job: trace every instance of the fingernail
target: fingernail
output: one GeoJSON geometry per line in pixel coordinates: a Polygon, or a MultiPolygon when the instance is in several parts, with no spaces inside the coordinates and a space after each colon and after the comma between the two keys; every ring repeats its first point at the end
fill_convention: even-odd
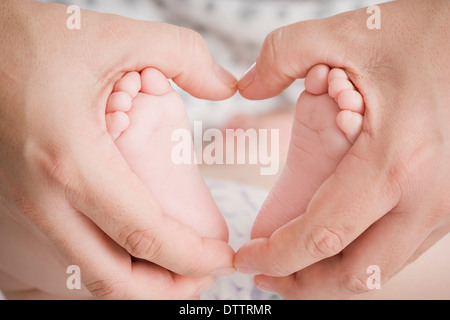
{"type": "Polygon", "coordinates": [[[261,283],[256,283],[257,288],[263,291],[270,293],[275,293],[275,292],[271,286],[265,283],[259,282],[261,283]]]}
{"type": "Polygon", "coordinates": [[[236,87],[236,86],[238,82],[236,78],[228,71],[225,69],[220,65],[216,63],[215,64],[215,70],[216,74],[221,81],[229,87],[232,88],[236,87]]]}
{"type": "Polygon", "coordinates": [[[246,89],[248,87],[254,82],[256,75],[256,61],[248,70],[241,79],[238,84],[239,89],[242,90],[246,89]]]}
{"type": "Polygon", "coordinates": [[[234,274],[236,270],[232,267],[227,267],[216,270],[211,274],[214,276],[218,276],[216,277],[223,276],[228,276],[234,274]]]}
{"type": "Polygon", "coordinates": [[[236,270],[241,273],[244,274],[253,275],[260,274],[260,272],[254,269],[246,267],[236,267],[236,270]]]}
{"type": "Polygon", "coordinates": [[[199,288],[196,293],[195,296],[198,296],[206,292],[212,288],[214,284],[214,277],[207,277],[207,278],[199,287],[199,288]]]}

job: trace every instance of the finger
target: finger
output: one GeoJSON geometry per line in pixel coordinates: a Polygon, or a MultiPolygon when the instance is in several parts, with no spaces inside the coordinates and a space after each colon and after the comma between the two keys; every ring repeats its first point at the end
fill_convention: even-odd
{"type": "Polygon", "coordinates": [[[260,277],[255,279],[257,285],[267,290],[277,292],[288,299],[342,299],[368,293],[375,289],[382,295],[384,285],[400,271],[402,270],[421,244],[425,242],[429,234],[429,229],[425,227],[427,219],[423,217],[421,205],[414,211],[402,212],[395,210],[386,215],[374,224],[339,255],[321,261],[286,278],[260,277]]]}
{"type": "Polygon", "coordinates": [[[235,265],[238,269],[251,270],[255,272],[273,276],[287,276],[312,264],[338,254],[376,221],[395,207],[400,199],[400,191],[396,184],[392,182],[389,170],[391,166],[388,159],[382,157],[382,153],[373,153],[368,151],[365,146],[369,146],[367,133],[363,133],[352,150],[343,160],[335,172],[322,186],[314,196],[305,214],[277,230],[269,239],[256,239],[243,246],[237,253],[235,259],[235,265]]]}
{"type": "Polygon", "coordinates": [[[155,300],[168,299],[175,300],[198,299],[197,297],[212,288],[214,284],[214,276],[210,275],[201,277],[187,277],[172,273],[161,267],[144,262],[137,262],[133,264],[133,270],[135,273],[133,279],[133,283],[142,290],[133,294],[141,300],[146,300],[150,299],[155,300]],[[147,284],[153,288],[158,288],[158,290],[149,290],[147,285],[145,288],[141,283],[143,279],[146,280],[147,284]]]}
{"type": "Polygon", "coordinates": [[[237,90],[237,79],[229,72],[215,62],[201,35],[191,30],[168,24],[132,20],[114,16],[105,27],[109,26],[107,36],[105,40],[109,45],[105,46],[112,52],[127,52],[126,57],[119,55],[117,65],[125,69],[124,71],[141,71],[145,68],[152,67],[161,71],[166,77],[174,80],[182,89],[199,98],[213,100],[220,100],[228,98],[235,94],[237,90]],[[122,41],[117,41],[118,36],[122,41]]]}
{"type": "Polygon", "coordinates": [[[352,52],[352,46],[359,41],[363,34],[364,26],[358,24],[352,27],[351,33],[352,41],[347,40],[348,33],[345,29],[351,26],[352,16],[338,18],[339,22],[334,18],[303,22],[280,28],[268,35],[255,65],[240,81],[238,85],[241,95],[248,99],[266,99],[277,95],[290,86],[295,79],[304,78],[308,70],[319,63],[335,67],[346,68],[353,68],[346,52],[352,52]],[[342,19],[349,21],[348,25],[342,24],[342,19]]]}
{"type": "Polygon", "coordinates": [[[214,239],[203,239],[191,228],[175,220],[165,216],[149,192],[141,182],[132,172],[106,134],[104,141],[94,141],[75,153],[70,161],[75,161],[77,170],[75,188],[68,190],[69,200],[74,207],[84,214],[109,236],[129,252],[132,256],[153,262],[176,273],[188,276],[200,276],[224,269],[232,270],[234,252],[227,243],[214,239]],[[82,154],[88,154],[90,158],[80,158],[82,154]]]}
{"type": "MultiPolygon", "coordinates": [[[[167,270],[152,263],[141,261],[134,261],[129,254],[106,235],[94,224],[82,214],[69,207],[60,214],[55,216],[51,224],[59,226],[50,230],[44,227],[44,229],[56,243],[62,246],[58,248],[63,257],[61,274],[65,273],[67,267],[74,265],[79,267],[79,274],[84,285],[95,298],[102,299],[187,299],[199,294],[212,286],[214,282],[213,276],[208,276],[196,278],[189,278],[173,274],[167,270]]],[[[61,281],[60,287],[65,289],[65,293],[60,289],[59,294],[66,295],[70,293],[65,281],[61,281]]],[[[66,279],[70,276],[66,274],[66,279]]]]}

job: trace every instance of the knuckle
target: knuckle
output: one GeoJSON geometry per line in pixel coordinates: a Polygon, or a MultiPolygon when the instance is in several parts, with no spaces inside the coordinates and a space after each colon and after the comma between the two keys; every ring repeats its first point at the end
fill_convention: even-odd
{"type": "Polygon", "coordinates": [[[45,185],[52,188],[62,197],[66,199],[71,199],[79,193],[78,191],[83,189],[82,179],[77,165],[74,159],[71,155],[71,151],[63,148],[58,144],[51,146],[43,145],[37,141],[29,141],[25,147],[24,151],[24,155],[27,166],[28,173],[42,181],[41,185],[45,185]]]}
{"type": "Polygon", "coordinates": [[[85,286],[90,293],[97,299],[103,300],[116,299],[121,299],[125,298],[127,290],[127,285],[126,281],[118,280],[103,279],[101,280],[96,280],[92,282],[86,283],[85,286]]]}
{"type": "Polygon", "coordinates": [[[298,268],[294,265],[290,265],[281,259],[276,261],[272,261],[272,262],[270,266],[270,274],[271,276],[282,277],[288,276],[294,272],[298,270],[298,268]]]}
{"type": "Polygon", "coordinates": [[[184,53],[184,55],[190,57],[189,62],[190,63],[194,62],[196,57],[197,57],[198,53],[204,51],[206,46],[205,42],[201,34],[193,30],[179,27],[178,31],[184,53]]]}
{"type": "Polygon", "coordinates": [[[64,156],[63,157],[59,157],[50,162],[48,168],[47,172],[48,172],[51,179],[56,182],[60,185],[64,187],[64,189],[69,188],[69,186],[73,184],[73,182],[77,180],[77,171],[75,165],[73,165],[71,160],[68,160],[68,157],[64,156]]]}
{"type": "Polygon", "coordinates": [[[25,158],[31,170],[36,172],[43,178],[52,182],[52,184],[57,183],[61,185],[69,185],[69,182],[76,181],[77,172],[75,164],[74,164],[71,156],[59,146],[55,146],[46,148],[36,141],[30,141],[25,148],[25,158]]]}
{"type": "Polygon", "coordinates": [[[328,227],[318,227],[312,230],[311,236],[306,248],[311,257],[319,260],[330,257],[334,256],[340,253],[345,247],[343,243],[342,236],[337,232],[328,227]]]}
{"type": "Polygon", "coordinates": [[[442,179],[444,175],[440,174],[431,174],[423,168],[433,168],[432,172],[445,172],[447,164],[441,150],[426,142],[418,143],[412,148],[402,148],[396,153],[395,157],[396,161],[390,166],[387,177],[389,184],[396,187],[405,198],[409,194],[416,194],[422,190],[423,186],[427,186],[432,189],[443,184],[442,179]]]}
{"type": "Polygon", "coordinates": [[[307,22],[299,22],[294,24],[281,27],[271,32],[266,38],[263,45],[262,53],[259,58],[265,64],[271,67],[278,74],[282,75],[287,78],[294,80],[300,75],[295,71],[300,69],[299,61],[296,55],[299,51],[299,43],[309,41],[306,35],[313,34],[316,32],[314,22],[309,21],[307,22]]]}
{"type": "MultiPolygon", "coordinates": [[[[184,83],[190,83],[194,81],[195,73],[186,71],[191,70],[195,70],[203,68],[207,63],[205,65],[205,61],[213,61],[205,41],[199,33],[193,30],[180,27],[177,28],[179,42],[178,43],[180,55],[179,53],[176,58],[179,66],[180,66],[179,70],[183,71],[176,76],[176,81],[184,83]]],[[[200,80],[195,78],[196,83],[197,82],[199,87],[207,86],[206,79],[200,80]]]]}
{"type": "Polygon", "coordinates": [[[119,239],[125,239],[120,243],[123,243],[123,246],[133,257],[145,259],[152,261],[157,260],[160,255],[162,251],[162,242],[151,229],[141,229],[139,230],[133,230],[131,231],[127,230],[121,233],[124,236],[119,236],[119,239]]]}
{"type": "Polygon", "coordinates": [[[274,65],[276,69],[279,69],[283,66],[279,62],[284,60],[282,55],[285,55],[287,50],[286,51],[284,40],[286,32],[288,27],[281,27],[271,32],[267,37],[264,44],[264,52],[268,54],[274,65]]]}

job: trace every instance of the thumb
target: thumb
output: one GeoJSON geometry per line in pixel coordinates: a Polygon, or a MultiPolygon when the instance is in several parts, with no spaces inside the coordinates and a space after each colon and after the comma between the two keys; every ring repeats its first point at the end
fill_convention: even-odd
{"type": "Polygon", "coordinates": [[[305,78],[308,71],[314,66],[321,63],[334,67],[338,67],[346,69],[354,69],[351,58],[348,53],[361,52],[360,44],[364,36],[365,20],[358,19],[362,16],[365,17],[365,11],[358,10],[353,12],[342,14],[333,18],[301,22],[280,28],[268,34],[256,63],[244,76],[240,81],[238,85],[241,95],[248,99],[260,100],[269,98],[279,95],[297,79],[305,78]],[[356,18],[361,21],[352,23],[356,18]],[[356,49],[356,44],[360,45],[356,49]]]}
{"type": "MultiPolygon", "coordinates": [[[[109,70],[112,65],[119,66],[125,69],[120,71],[140,71],[151,66],[162,72],[167,78],[171,79],[184,90],[198,98],[212,100],[221,100],[229,98],[237,92],[237,79],[229,72],[215,62],[204,40],[200,34],[192,30],[164,23],[143,21],[138,21],[122,17],[102,15],[102,19],[107,21],[103,24],[108,31],[101,41],[105,44],[101,47],[106,49],[112,60],[105,61],[108,65],[99,70],[109,70]]],[[[96,19],[91,23],[98,24],[96,19]]]]}
{"type": "Polygon", "coordinates": [[[378,157],[368,149],[370,140],[364,132],[354,147],[341,163],[335,172],[318,190],[304,214],[275,231],[268,239],[256,239],[243,246],[237,253],[235,259],[235,267],[242,272],[253,273],[260,273],[272,276],[286,276],[305,268],[319,261],[338,254],[374,223],[396,206],[400,198],[400,190],[390,178],[389,164],[382,153],[378,157]]]}

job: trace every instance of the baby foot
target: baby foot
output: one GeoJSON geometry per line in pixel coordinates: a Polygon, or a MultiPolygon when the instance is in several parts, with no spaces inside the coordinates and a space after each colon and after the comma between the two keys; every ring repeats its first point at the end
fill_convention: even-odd
{"type": "Polygon", "coordinates": [[[162,73],[155,69],[147,68],[140,74],[136,72],[127,73],[115,86],[114,91],[109,98],[106,110],[106,122],[108,130],[117,147],[130,167],[152,193],[166,215],[192,227],[203,237],[221,239],[228,242],[228,228],[205,183],[196,165],[178,165],[173,162],[171,156],[175,143],[171,140],[173,131],[177,129],[191,130],[183,102],[162,73]]]}
{"type": "Polygon", "coordinates": [[[285,168],[279,180],[263,206],[255,222],[252,232],[252,238],[268,237],[277,229],[305,212],[310,201],[317,190],[323,183],[336,169],[338,165],[362,132],[364,111],[365,107],[363,98],[350,81],[344,70],[340,69],[330,70],[329,66],[319,65],[311,69],[306,78],[305,83],[306,90],[300,96],[297,105],[288,158],[285,168]]]}

